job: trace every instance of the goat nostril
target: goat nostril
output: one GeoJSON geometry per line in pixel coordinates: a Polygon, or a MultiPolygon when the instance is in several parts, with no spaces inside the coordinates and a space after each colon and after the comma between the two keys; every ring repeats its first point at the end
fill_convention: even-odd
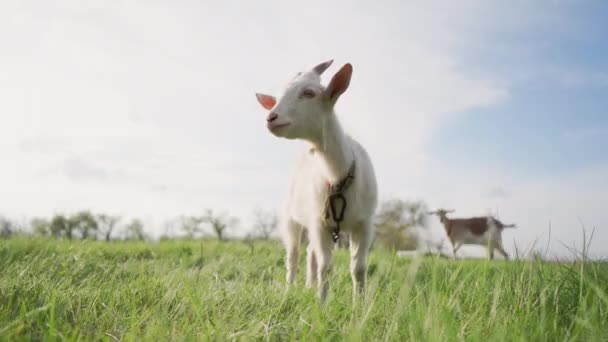
{"type": "Polygon", "coordinates": [[[268,116],[266,120],[268,121],[266,122],[271,122],[277,119],[278,118],[278,114],[273,112],[271,112],[268,116]]]}

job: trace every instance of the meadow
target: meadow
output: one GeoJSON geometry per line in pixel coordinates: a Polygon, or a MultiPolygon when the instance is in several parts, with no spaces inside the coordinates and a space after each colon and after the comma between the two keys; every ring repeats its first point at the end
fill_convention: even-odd
{"type": "Polygon", "coordinates": [[[434,257],[405,260],[386,250],[373,249],[369,259],[367,295],[361,303],[352,304],[348,250],[337,250],[334,262],[330,294],[326,303],[320,306],[313,291],[304,287],[304,257],[302,257],[296,286],[287,289],[285,285],[284,252],[279,243],[270,241],[251,244],[236,241],[198,240],[147,242],[121,242],[75,241],[28,238],[0,239],[0,340],[94,340],[117,341],[144,340],[269,340],[458,341],[606,341],[608,337],[608,264],[599,262],[550,263],[541,261],[459,260],[455,261],[434,257]]]}

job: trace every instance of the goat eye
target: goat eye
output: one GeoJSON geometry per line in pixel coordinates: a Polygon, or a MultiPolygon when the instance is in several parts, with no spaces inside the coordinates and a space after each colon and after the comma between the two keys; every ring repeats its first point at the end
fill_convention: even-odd
{"type": "Polygon", "coordinates": [[[303,98],[314,98],[316,94],[315,93],[313,90],[309,89],[306,89],[302,91],[301,96],[303,98]]]}

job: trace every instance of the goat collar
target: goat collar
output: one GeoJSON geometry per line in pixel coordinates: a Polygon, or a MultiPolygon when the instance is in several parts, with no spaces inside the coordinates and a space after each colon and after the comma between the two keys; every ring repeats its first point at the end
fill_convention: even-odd
{"type": "Polygon", "coordinates": [[[323,216],[326,223],[331,217],[335,223],[331,233],[334,244],[338,241],[340,233],[340,224],[343,219],[347,204],[346,198],[343,193],[348,189],[354,180],[355,168],[356,164],[354,158],[353,161],[346,176],[337,183],[332,185],[330,182],[327,182],[328,190],[328,194],[326,198],[323,216]]]}
{"type": "Polygon", "coordinates": [[[330,195],[339,193],[343,193],[350,185],[354,179],[354,176],[356,164],[354,158],[346,176],[341,179],[338,183],[333,184],[329,181],[326,182],[328,189],[330,195]]]}

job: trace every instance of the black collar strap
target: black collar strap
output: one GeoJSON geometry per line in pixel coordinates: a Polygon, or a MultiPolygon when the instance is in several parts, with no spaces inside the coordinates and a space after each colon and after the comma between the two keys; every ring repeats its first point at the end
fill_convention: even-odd
{"type": "Polygon", "coordinates": [[[340,223],[342,222],[347,205],[346,199],[344,193],[350,186],[354,180],[355,168],[355,160],[353,160],[347,175],[337,183],[333,185],[329,184],[328,187],[328,194],[326,198],[323,216],[326,222],[332,217],[335,223],[335,228],[334,226],[331,233],[334,244],[338,241],[340,233],[340,223]]]}

